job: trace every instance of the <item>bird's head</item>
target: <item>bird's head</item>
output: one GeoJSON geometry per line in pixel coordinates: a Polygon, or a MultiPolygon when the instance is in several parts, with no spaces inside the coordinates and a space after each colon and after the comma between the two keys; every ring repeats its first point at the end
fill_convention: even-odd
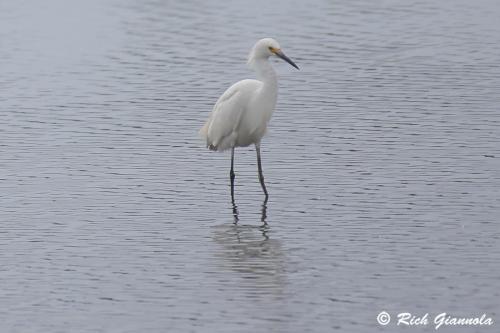
{"type": "Polygon", "coordinates": [[[258,41],[253,47],[250,53],[249,58],[249,63],[252,63],[255,59],[262,58],[266,59],[272,56],[276,56],[287,62],[298,70],[299,68],[294,62],[283,53],[279,44],[275,39],[271,38],[265,38],[258,41]]]}

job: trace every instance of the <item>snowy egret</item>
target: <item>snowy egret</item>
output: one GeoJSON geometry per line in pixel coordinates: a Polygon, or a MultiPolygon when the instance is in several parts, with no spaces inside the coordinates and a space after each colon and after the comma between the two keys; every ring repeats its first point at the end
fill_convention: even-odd
{"type": "Polygon", "coordinates": [[[276,56],[284,60],[297,69],[299,69],[297,65],[283,53],[277,41],[271,38],[265,38],[258,41],[253,47],[249,55],[248,65],[256,72],[258,80],[248,79],[239,81],[226,90],[217,101],[208,119],[199,132],[206,141],[207,146],[210,150],[221,151],[231,149],[231,168],[230,172],[231,190],[231,195],[234,201],[234,147],[244,147],[254,144],[256,149],[259,180],[267,202],[268,194],[263,177],[260,149],[260,142],[266,131],[267,125],[272,115],[277,99],[277,75],[269,61],[270,56],[276,56]]]}

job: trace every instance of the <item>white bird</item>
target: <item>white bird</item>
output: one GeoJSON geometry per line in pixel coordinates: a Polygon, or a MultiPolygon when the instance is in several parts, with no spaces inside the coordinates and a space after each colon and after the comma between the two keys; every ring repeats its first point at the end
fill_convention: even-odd
{"type": "Polygon", "coordinates": [[[231,169],[230,173],[231,187],[231,193],[234,203],[234,147],[244,147],[254,144],[256,149],[259,180],[267,201],[268,193],[264,181],[262,170],[260,151],[260,142],[266,131],[267,125],[273,113],[276,104],[278,90],[276,73],[268,60],[272,56],[276,56],[286,61],[295,68],[299,69],[297,65],[283,53],[277,41],[271,38],[265,38],[258,41],[253,47],[249,55],[248,64],[257,74],[257,80],[247,79],[237,82],[224,92],[217,101],[208,119],[199,132],[206,141],[207,146],[210,150],[221,151],[231,149],[231,169]]]}

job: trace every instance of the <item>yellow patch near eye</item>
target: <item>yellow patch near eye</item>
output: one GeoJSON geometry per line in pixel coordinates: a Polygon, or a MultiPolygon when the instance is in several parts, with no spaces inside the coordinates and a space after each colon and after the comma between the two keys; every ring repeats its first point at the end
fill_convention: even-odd
{"type": "Polygon", "coordinates": [[[269,49],[272,53],[276,53],[280,51],[280,50],[270,46],[269,49]]]}

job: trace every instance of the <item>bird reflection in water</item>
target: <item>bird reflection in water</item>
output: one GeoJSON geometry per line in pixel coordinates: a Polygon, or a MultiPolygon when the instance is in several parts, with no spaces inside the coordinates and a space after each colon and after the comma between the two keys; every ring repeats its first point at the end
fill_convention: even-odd
{"type": "MultiPolygon", "coordinates": [[[[238,207],[236,204],[234,196],[234,183],[231,183],[231,201],[232,207],[233,223],[236,224],[239,222],[239,214],[238,207]]],[[[262,227],[267,227],[267,208],[268,196],[266,195],[261,207],[261,222],[263,223],[262,227]]]]}
{"type": "Polygon", "coordinates": [[[236,288],[253,300],[283,297],[284,290],[287,282],[285,257],[281,241],[270,236],[271,228],[265,224],[260,226],[236,224],[222,224],[213,228],[213,240],[218,246],[218,250],[214,252],[220,272],[232,271],[237,274],[228,280],[227,274],[223,274],[226,287],[236,288]]]}

